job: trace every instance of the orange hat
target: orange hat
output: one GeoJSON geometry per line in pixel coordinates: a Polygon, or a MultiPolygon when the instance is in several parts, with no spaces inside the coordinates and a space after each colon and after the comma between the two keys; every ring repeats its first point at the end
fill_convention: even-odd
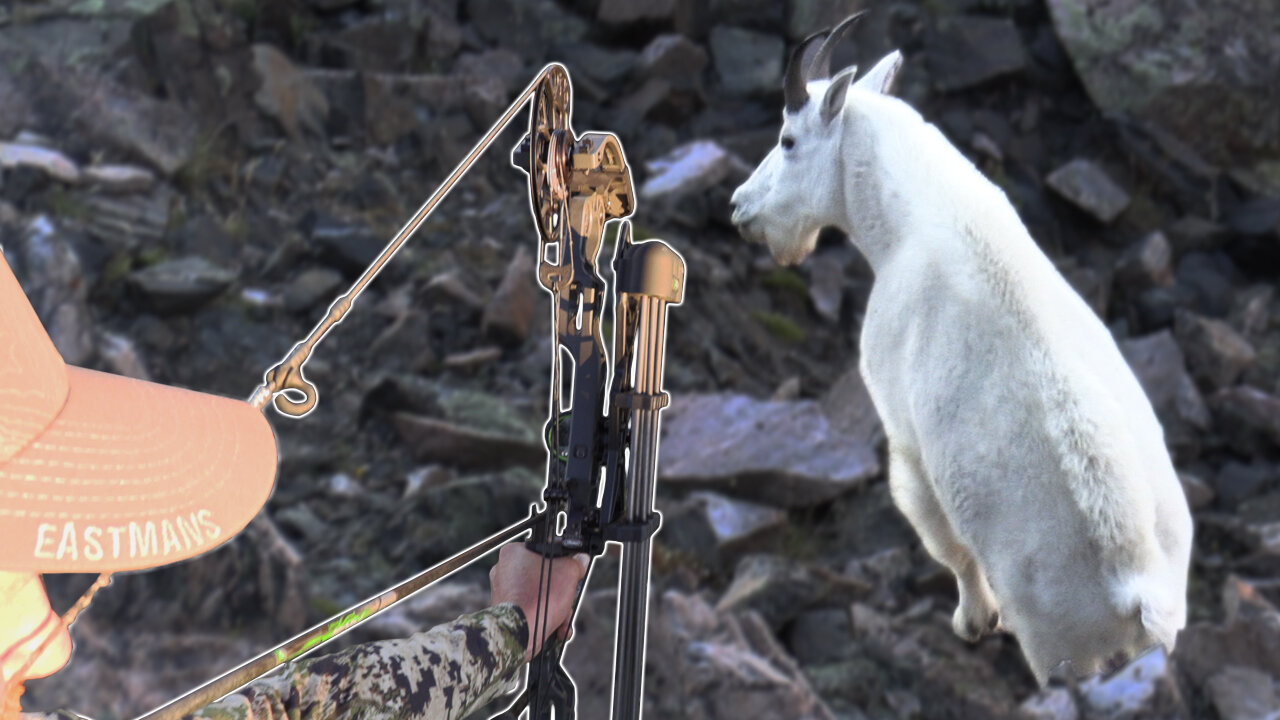
{"type": "Polygon", "coordinates": [[[261,510],[273,487],[277,457],[274,434],[262,413],[245,402],[65,365],[9,267],[0,254],[0,570],[39,572],[112,572],[157,566],[196,556],[232,538],[261,510]]]}

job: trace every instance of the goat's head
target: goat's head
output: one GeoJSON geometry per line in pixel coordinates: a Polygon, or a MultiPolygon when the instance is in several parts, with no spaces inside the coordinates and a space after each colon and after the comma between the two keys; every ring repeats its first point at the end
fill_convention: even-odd
{"type": "Polygon", "coordinates": [[[848,67],[831,78],[830,61],[832,51],[860,16],[859,12],[828,32],[817,33],[804,40],[792,53],[785,73],[783,122],[778,142],[744,184],[737,188],[731,200],[734,209],[732,220],[746,240],[766,243],[776,261],[785,265],[798,263],[813,251],[819,231],[825,226],[838,224],[844,194],[843,158],[859,149],[846,146],[846,101],[864,92],[887,94],[901,65],[901,55],[896,51],[885,57],[864,77],[852,83],[857,67],[848,67]]]}

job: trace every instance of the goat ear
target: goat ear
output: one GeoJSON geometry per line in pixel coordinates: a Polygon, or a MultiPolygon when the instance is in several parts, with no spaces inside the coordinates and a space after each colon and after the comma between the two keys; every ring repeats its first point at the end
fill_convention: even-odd
{"type": "Polygon", "coordinates": [[[896,50],[880,60],[865,76],[857,81],[856,86],[860,89],[864,89],[881,94],[889,94],[892,88],[903,61],[901,53],[896,50]]]}
{"type": "Polygon", "coordinates": [[[850,83],[856,71],[856,66],[845,69],[837,74],[832,80],[825,93],[821,107],[821,117],[825,125],[829,124],[835,116],[839,114],[843,109],[850,83]]]}

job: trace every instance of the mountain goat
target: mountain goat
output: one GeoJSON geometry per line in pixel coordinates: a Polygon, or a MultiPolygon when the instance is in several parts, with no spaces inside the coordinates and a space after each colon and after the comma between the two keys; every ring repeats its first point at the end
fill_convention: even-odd
{"type": "Polygon", "coordinates": [[[855,15],[830,32],[811,37],[795,50],[786,71],[783,123],[778,144],[733,196],[733,221],[747,240],[765,242],[779,264],[796,264],[813,251],[820,228],[832,226],[846,232],[876,273],[861,332],[861,370],[888,437],[890,490],[896,504],[921,537],[927,551],[956,575],[960,599],[951,626],[970,642],[1000,627],[1014,634],[1040,685],[1062,661],[1085,674],[1113,669],[1157,643],[1171,651],[1184,621],[1193,522],[1151,406],[1108,331],[1035,244],[1005,196],[912,107],[888,94],[902,60],[894,51],[855,83],[853,67],[829,77],[830,52],[856,19],[855,15]]]}

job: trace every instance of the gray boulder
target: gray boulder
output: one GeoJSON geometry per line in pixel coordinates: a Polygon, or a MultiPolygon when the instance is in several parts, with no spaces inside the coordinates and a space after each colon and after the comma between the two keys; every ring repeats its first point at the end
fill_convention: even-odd
{"type": "Polygon", "coordinates": [[[1064,198],[1102,222],[1109,223],[1116,219],[1131,203],[1131,196],[1122,188],[1097,164],[1085,159],[1077,158],[1051,172],[1046,178],[1046,183],[1064,198]]]}
{"type": "Polygon", "coordinates": [[[812,505],[853,490],[881,471],[875,449],[882,435],[876,413],[857,373],[849,374],[822,402],[811,400],[789,401],[760,400],[737,394],[678,394],[664,416],[660,474],[666,484],[714,489],[761,502],[790,507],[812,505]]]}
{"type": "Polygon", "coordinates": [[[1280,34],[1273,21],[1280,8],[1275,3],[1250,0],[1219,0],[1213,3],[1187,3],[1176,0],[1156,0],[1138,3],[1118,3],[1107,0],[1048,0],[1055,28],[1093,102],[1106,113],[1124,113],[1174,138],[1206,161],[1230,172],[1234,178],[1259,192],[1280,193],[1280,145],[1274,141],[1274,133],[1257,132],[1257,128],[1280,126],[1280,104],[1275,103],[1275,79],[1280,72],[1280,34]],[[1189,11],[1197,20],[1187,21],[1189,11]]]}

